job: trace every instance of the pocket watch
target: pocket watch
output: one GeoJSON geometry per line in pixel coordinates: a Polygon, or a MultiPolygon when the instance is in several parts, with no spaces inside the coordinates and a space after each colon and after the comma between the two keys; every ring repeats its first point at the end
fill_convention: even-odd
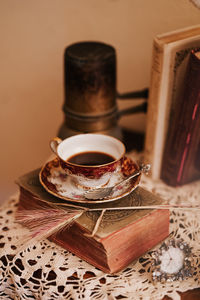
{"type": "Polygon", "coordinates": [[[162,281],[160,282],[169,281],[182,280],[188,277],[192,277],[192,262],[191,247],[185,242],[181,239],[177,240],[171,238],[168,242],[164,242],[157,251],[154,251],[152,255],[153,257],[153,262],[152,264],[153,268],[152,277],[153,281],[162,281]]]}

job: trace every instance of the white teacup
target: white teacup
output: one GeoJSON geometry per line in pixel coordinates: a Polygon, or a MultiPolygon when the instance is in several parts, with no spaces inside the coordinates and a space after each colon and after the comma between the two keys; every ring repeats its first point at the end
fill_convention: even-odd
{"type": "Polygon", "coordinates": [[[63,170],[69,175],[73,176],[76,182],[80,187],[88,189],[93,188],[101,187],[106,185],[109,181],[112,175],[119,170],[126,151],[123,143],[119,140],[113,137],[107,135],[99,134],[80,134],[78,135],[72,136],[63,140],[57,137],[53,138],[50,142],[50,146],[52,150],[57,156],[60,160],[60,164],[63,170]]]}

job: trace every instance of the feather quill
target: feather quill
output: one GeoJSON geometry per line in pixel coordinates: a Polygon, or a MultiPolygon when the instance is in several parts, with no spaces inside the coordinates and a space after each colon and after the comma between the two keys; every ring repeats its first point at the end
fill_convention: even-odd
{"type": "Polygon", "coordinates": [[[24,237],[23,242],[21,239],[20,244],[23,244],[22,247],[18,248],[17,251],[21,250],[21,251],[31,244],[33,244],[46,238],[54,234],[56,234],[60,231],[66,229],[73,221],[81,216],[86,209],[65,209],[54,207],[44,208],[40,207],[40,209],[23,209],[23,211],[18,211],[16,215],[16,221],[29,229],[29,233],[24,237]]]}

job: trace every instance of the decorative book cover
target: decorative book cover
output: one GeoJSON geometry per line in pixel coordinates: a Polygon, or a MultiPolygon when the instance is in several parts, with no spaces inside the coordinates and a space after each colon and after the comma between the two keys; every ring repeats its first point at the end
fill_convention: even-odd
{"type": "Polygon", "coordinates": [[[189,59],[187,67],[186,76],[184,82],[184,88],[182,93],[178,99],[174,108],[174,112],[170,117],[170,124],[168,130],[167,139],[165,144],[161,174],[161,178],[167,183],[174,186],[181,185],[200,178],[200,51],[196,52],[192,50],[189,59]]]}
{"type": "Polygon", "coordinates": [[[151,174],[152,179],[159,179],[161,174],[161,167],[165,142],[171,115],[174,113],[174,108],[181,92],[184,86],[184,80],[190,51],[193,49],[198,50],[200,49],[200,25],[197,25],[159,35],[154,38],[153,45],[153,49],[151,73],[147,114],[147,118],[145,142],[145,160],[151,164],[151,174]]]}
{"type": "MultiPolygon", "coordinates": [[[[118,200],[104,204],[85,204],[87,210],[67,228],[48,238],[93,265],[107,273],[114,273],[124,268],[130,263],[149,250],[163,240],[169,235],[169,209],[120,209],[121,207],[158,205],[163,203],[162,199],[141,187],[139,187],[130,194],[118,200]],[[107,208],[99,225],[97,232],[92,236],[91,234],[102,210],[107,208]],[[113,207],[119,208],[115,211],[108,209],[113,207]],[[98,208],[99,210],[93,211],[98,208]]],[[[19,178],[16,182],[19,186],[20,190],[19,203],[19,211],[24,211],[32,209],[36,209],[44,204],[48,207],[48,203],[64,207],[70,204],[63,200],[48,194],[40,184],[38,178],[39,170],[35,170],[19,178]]]]}

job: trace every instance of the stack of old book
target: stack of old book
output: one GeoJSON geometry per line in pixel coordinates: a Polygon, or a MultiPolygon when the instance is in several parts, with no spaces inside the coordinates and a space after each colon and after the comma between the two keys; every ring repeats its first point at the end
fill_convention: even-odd
{"type": "MultiPolygon", "coordinates": [[[[73,207],[78,210],[81,208],[84,209],[84,213],[63,230],[48,237],[49,239],[100,269],[108,273],[114,273],[122,269],[163,240],[169,235],[169,210],[165,209],[150,209],[149,206],[156,206],[162,204],[162,200],[150,192],[139,186],[129,194],[112,202],[88,204],[73,203],[73,207]],[[94,227],[103,209],[105,212],[99,225],[97,230],[94,234],[94,227]],[[147,209],[134,209],[136,207],[147,206],[147,209]],[[111,208],[116,208],[116,210],[110,209],[111,208]]],[[[37,215],[37,210],[41,208],[47,209],[53,206],[58,208],[61,207],[67,210],[71,207],[71,203],[60,198],[52,195],[44,189],[39,180],[39,174],[40,168],[22,176],[16,181],[20,190],[18,211],[22,213],[27,211],[37,215]]]]}

